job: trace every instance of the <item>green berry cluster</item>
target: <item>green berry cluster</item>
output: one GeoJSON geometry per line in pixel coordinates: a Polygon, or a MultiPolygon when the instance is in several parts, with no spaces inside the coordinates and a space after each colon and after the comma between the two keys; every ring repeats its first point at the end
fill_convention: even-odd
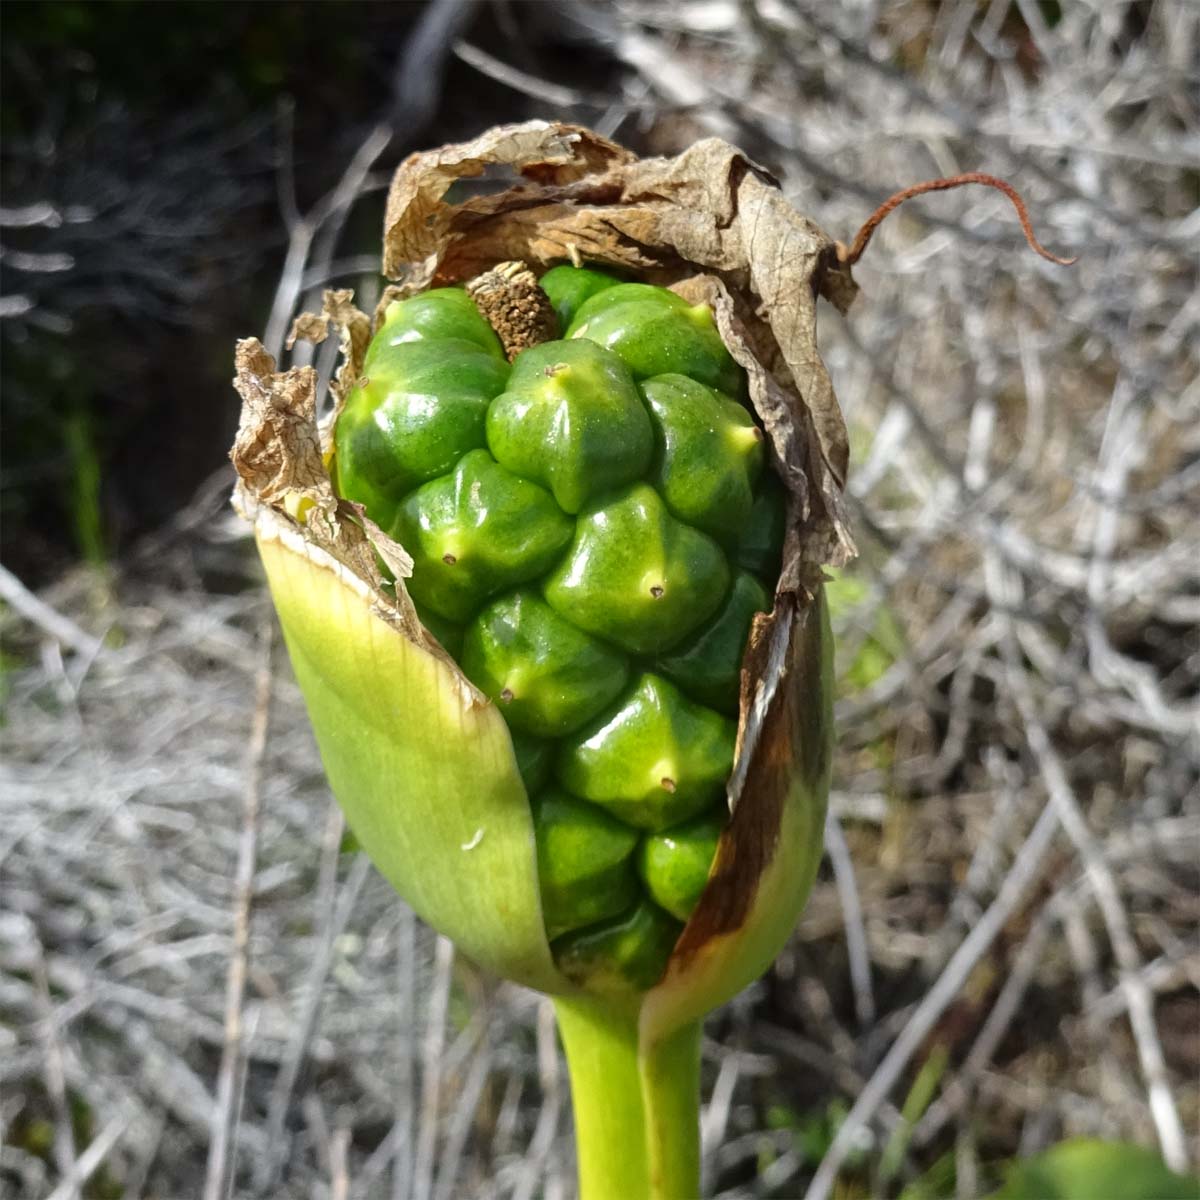
{"type": "Polygon", "coordinates": [[[655,982],[705,884],[727,811],[722,798],[733,760],[741,661],[754,613],[768,611],[778,571],[784,521],[782,491],[763,467],[763,435],[744,403],[745,377],[720,339],[708,306],[692,306],[668,289],[621,281],[602,271],[563,265],[540,280],[566,336],[525,349],[508,365],[498,337],[462,288],[439,288],[390,305],[336,424],[334,462],[339,493],[357,502],[412,555],[414,566],[408,589],[426,626],[505,716],[533,808],[540,885],[548,937],[562,972],[595,990],[645,989],[655,982]]]}

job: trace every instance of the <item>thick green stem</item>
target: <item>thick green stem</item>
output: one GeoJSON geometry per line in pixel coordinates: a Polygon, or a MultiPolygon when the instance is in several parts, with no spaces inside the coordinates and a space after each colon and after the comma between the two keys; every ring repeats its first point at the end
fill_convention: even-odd
{"type": "Polygon", "coordinates": [[[647,1046],[640,1046],[636,1008],[592,998],[559,998],[554,1003],[570,1074],[575,1123],[579,1179],[579,1200],[696,1200],[699,1196],[699,1095],[700,1023],[689,1024],[666,1039],[647,1046]]]}

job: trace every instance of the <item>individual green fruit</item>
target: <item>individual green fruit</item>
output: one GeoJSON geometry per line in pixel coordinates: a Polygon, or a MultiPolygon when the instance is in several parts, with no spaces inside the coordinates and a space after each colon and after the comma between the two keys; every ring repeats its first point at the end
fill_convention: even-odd
{"type": "Polygon", "coordinates": [[[786,523],[786,501],[782,487],[773,477],[767,477],[755,501],[742,536],[733,553],[733,559],[736,564],[755,574],[773,587],[779,573],[786,523]]]}
{"type": "Polygon", "coordinates": [[[373,520],[383,528],[390,527],[400,500],[413,488],[450,470],[467,451],[485,446],[485,422],[489,404],[504,388],[507,378],[507,365],[472,342],[456,339],[419,340],[379,348],[372,359],[369,371],[349,393],[335,428],[335,458],[338,492],[365,505],[373,520]]]}
{"type": "Polygon", "coordinates": [[[618,357],[590,342],[552,342],[537,345],[516,356],[506,391],[495,399],[487,414],[487,441],[494,457],[511,471],[543,484],[567,513],[577,513],[589,499],[638,479],[648,467],[654,443],[649,418],[625,366],[618,357]]]}
{"type": "Polygon", "coordinates": [[[661,830],[696,815],[720,798],[732,767],[736,728],[733,722],[687,699],[672,683],[646,672],[616,706],[562,742],[557,767],[557,780],[572,794],[600,805],[620,819],[641,829],[661,830]]]}
{"type": "Polygon", "coordinates": [[[639,896],[639,887],[633,864],[633,854],[639,834],[594,805],[582,802],[552,789],[532,802],[541,893],[547,933],[550,937],[615,917],[635,903],[639,896]]]}
{"type": "Polygon", "coordinates": [[[637,381],[675,372],[732,395],[741,392],[745,375],[729,353],[717,332],[711,308],[706,305],[692,306],[668,289],[630,282],[606,289],[588,299],[579,309],[566,332],[566,338],[587,338],[619,354],[637,381]]]}
{"type": "Polygon", "coordinates": [[[714,613],[720,605],[728,583],[729,570],[721,550],[711,538],[673,518],[656,491],[645,484],[636,484],[612,499],[595,503],[581,514],[570,551],[547,578],[544,591],[550,605],[575,624],[636,654],[652,654],[675,645],[714,613]]]}
{"type": "Polygon", "coordinates": [[[648,989],[658,981],[681,929],[680,923],[652,903],[642,900],[627,913],[612,921],[563,936],[553,943],[555,960],[559,968],[569,979],[593,992],[624,993],[648,989]]]}
{"type": "Polygon", "coordinates": [[[592,296],[622,282],[615,275],[599,269],[562,264],[547,271],[540,279],[540,285],[547,295],[558,317],[561,329],[567,329],[579,307],[592,296]]]}
{"type": "Polygon", "coordinates": [[[534,795],[542,789],[551,777],[557,747],[555,743],[510,729],[513,748],[517,767],[528,795],[534,795]]]}
{"type": "Polygon", "coordinates": [[[638,871],[651,898],[661,907],[682,921],[689,919],[706,885],[719,838],[726,822],[723,813],[708,813],[644,838],[639,847],[637,858],[638,871]]]}
{"type": "Polygon", "coordinates": [[[656,456],[650,479],[674,515],[725,543],[734,541],[743,530],[754,504],[754,486],[763,462],[762,433],[742,405],[683,375],[673,374],[647,379],[641,387],[656,433],[656,456]]]}
{"type": "Polygon", "coordinates": [[[679,686],[692,698],[721,712],[736,715],[738,709],[740,671],[754,614],[770,611],[771,601],[766,590],[756,578],[743,570],[735,574],[733,585],[724,603],[713,619],[690,639],[670,653],[656,659],[656,669],[679,686]]]}
{"type": "Polygon", "coordinates": [[[430,482],[409,495],[397,511],[392,534],[413,556],[414,568],[408,589],[416,601],[451,622],[467,622],[490,596],[543,574],[569,543],[573,526],[546,491],[498,466],[487,452],[479,449],[464,456],[451,474],[430,482]]]}
{"type": "Polygon", "coordinates": [[[464,289],[459,287],[436,288],[388,305],[382,325],[371,342],[363,364],[367,372],[386,347],[422,340],[458,339],[471,342],[503,363],[506,359],[498,336],[481,314],[464,289]]]}
{"type": "Polygon", "coordinates": [[[605,707],[623,690],[630,671],[625,657],[560,617],[534,590],[515,591],[488,605],[467,629],[462,659],[463,670],[472,681],[497,703],[511,727],[537,735],[556,738],[574,730],[605,707]]]}

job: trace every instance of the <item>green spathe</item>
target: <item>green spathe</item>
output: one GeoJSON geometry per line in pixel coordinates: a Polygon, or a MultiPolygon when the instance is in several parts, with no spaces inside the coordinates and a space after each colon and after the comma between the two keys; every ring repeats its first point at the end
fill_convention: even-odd
{"type": "Polygon", "coordinates": [[[738,571],[725,602],[712,620],[683,645],[656,660],[656,669],[677,684],[693,699],[732,716],[737,714],[739,702],[739,678],[747,641],[755,614],[770,612],[771,601],[765,588],[755,577],[744,571],[738,571]]]}
{"type": "Polygon", "coordinates": [[[370,343],[364,363],[364,369],[369,369],[384,347],[420,340],[443,339],[459,339],[471,342],[504,364],[506,360],[500,340],[462,287],[449,287],[429,290],[404,300],[391,302],[385,311],[384,322],[370,343]]]}
{"type": "Polygon", "coordinates": [[[575,735],[563,741],[557,765],[557,779],[570,793],[598,804],[626,823],[648,830],[661,830],[702,812],[721,796],[733,763],[735,724],[716,713],[691,702],[672,683],[646,672],[616,706],[575,735]]]}
{"type": "Polygon", "coordinates": [[[716,328],[712,311],[707,305],[692,306],[668,289],[630,282],[603,290],[583,303],[566,333],[567,338],[586,338],[608,348],[621,357],[637,381],[675,372],[732,395],[742,391],[745,375],[729,353],[716,328]]]}
{"type": "Polygon", "coordinates": [[[630,908],[638,898],[639,889],[632,858],[638,839],[637,831],[607,815],[600,807],[573,798],[553,788],[532,802],[540,886],[547,932],[549,937],[613,918],[630,908]]]}
{"type": "Polygon", "coordinates": [[[722,815],[704,814],[691,820],[644,838],[639,847],[637,859],[638,871],[651,898],[661,907],[683,922],[690,917],[706,885],[717,844],[725,823],[722,815]]]}
{"type": "Polygon", "coordinates": [[[548,603],[573,623],[636,654],[652,654],[674,646],[713,614],[720,605],[729,581],[729,570],[720,548],[711,538],[671,517],[658,493],[646,484],[636,484],[614,498],[590,506],[581,514],[570,551],[549,576],[544,589],[548,603]]]}
{"type": "MultiPolygon", "coordinates": [[[[819,590],[812,603],[795,610],[789,597],[777,603],[771,650],[779,655],[784,669],[779,688],[766,714],[763,735],[776,752],[758,750],[743,794],[731,786],[735,805],[730,826],[720,845],[736,846],[743,837],[765,856],[765,865],[748,891],[738,871],[739,852],[718,853],[709,887],[718,889],[727,871],[747,905],[739,920],[728,928],[707,930],[700,944],[676,952],[663,979],[646,996],[638,1019],[643,1041],[665,1036],[710,1012],[760,976],[783,947],[808,896],[822,857],[825,814],[832,767],[833,731],[833,642],[824,595],[819,590]],[[779,807],[761,844],[754,810],[771,794],[779,807]]],[[[704,898],[688,927],[704,925],[704,898]]]]}
{"type": "Polygon", "coordinates": [[[512,592],[487,606],[469,627],[465,638],[462,664],[466,675],[497,704],[513,728],[543,737],[558,737],[573,731],[606,707],[624,689],[629,673],[627,658],[557,615],[534,590],[512,592]]]}
{"type": "Polygon", "coordinates": [[[258,545],[298,683],[303,693],[329,781],[356,837],[381,872],[424,920],[454,941],[466,955],[497,974],[552,993],[568,986],[554,966],[545,934],[538,887],[532,816],[504,721],[493,706],[472,701],[460,676],[447,660],[417,645],[378,615],[369,589],[281,518],[263,513],[256,524],[258,545]]]}
{"type": "Polygon", "coordinates": [[[660,492],[672,514],[726,544],[737,540],[750,515],[754,501],[754,485],[761,471],[763,459],[763,435],[744,406],[681,374],[652,377],[640,386],[655,428],[656,454],[650,480],[660,492]]]}
{"type": "Polygon", "coordinates": [[[417,614],[425,630],[434,636],[443,649],[457,661],[461,655],[464,633],[462,626],[446,619],[422,605],[415,604],[417,614]]]}
{"type": "Polygon", "coordinates": [[[627,484],[643,475],[650,462],[654,442],[649,417],[622,360],[593,343],[555,341],[531,347],[516,357],[506,391],[495,399],[486,415],[487,442],[495,458],[510,470],[544,485],[566,512],[575,514],[593,497],[627,484]]]}
{"type": "Polygon", "coordinates": [[[374,521],[385,529],[390,526],[402,497],[416,486],[446,473],[467,451],[485,446],[485,423],[489,404],[505,387],[508,366],[472,342],[444,338],[434,341],[422,340],[383,347],[376,351],[362,380],[349,392],[335,429],[335,458],[338,493],[365,505],[374,521]]]}
{"type": "Polygon", "coordinates": [[[408,496],[398,509],[392,533],[413,557],[414,571],[408,586],[413,599],[451,622],[466,622],[490,596],[543,574],[569,543],[573,525],[544,490],[498,466],[487,452],[479,449],[464,456],[451,474],[424,485],[408,496]]]}

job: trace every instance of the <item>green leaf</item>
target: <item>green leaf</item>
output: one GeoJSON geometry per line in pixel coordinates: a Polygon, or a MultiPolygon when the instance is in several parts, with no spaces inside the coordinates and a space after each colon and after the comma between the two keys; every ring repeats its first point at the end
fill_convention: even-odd
{"type": "Polygon", "coordinates": [[[1030,1159],[1012,1164],[1004,1186],[991,1200],[1200,1200],[1200,1179],[1176,1174],[1168,1169],[1156,1152],[1134,1145],[1083,1138],[1063,1142],[1030,1159]]]}

